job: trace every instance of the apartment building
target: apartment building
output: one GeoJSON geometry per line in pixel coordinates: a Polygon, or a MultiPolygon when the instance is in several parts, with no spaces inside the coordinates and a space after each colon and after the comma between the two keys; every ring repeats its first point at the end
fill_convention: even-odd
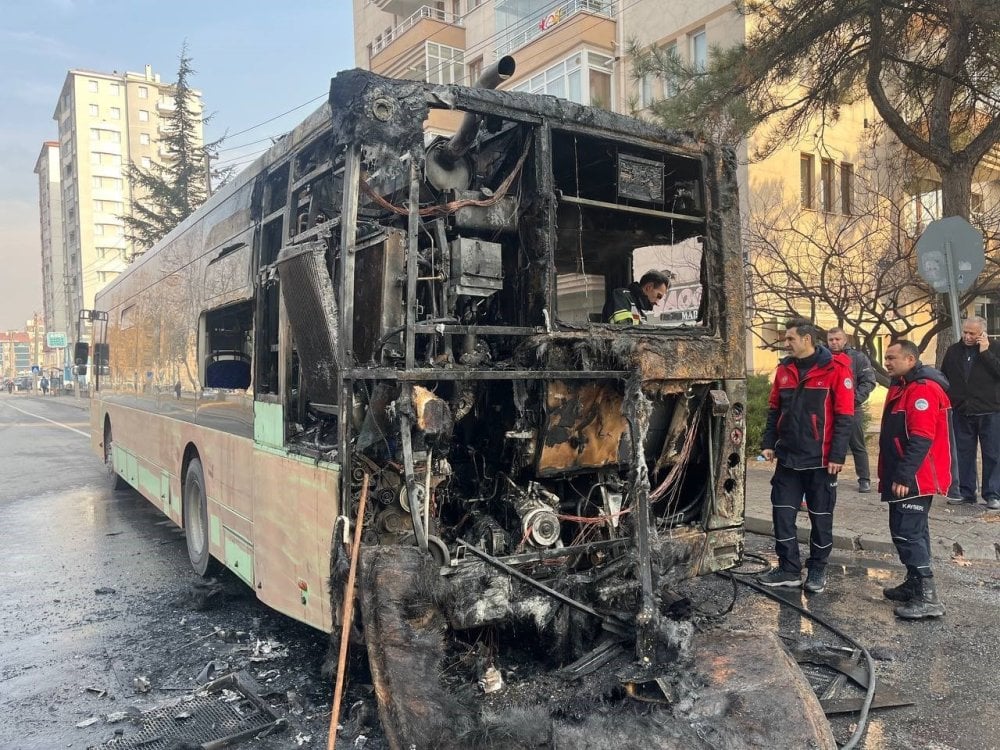
{"type": "Polygon", "coordinates": [[[64,332],[68,330],[70,302],[68,279],[69,275],[63,243],[62,208],[59,143],[55,141],[48,141],[43,144],[33,172],[39,176],[39,204],[44,323],[48,331],[64,332]]]}
{"type": "MultiPolygon", "coordinates": [[[[653,77],[636,82],[627,52],[631,44],[655,45],[671,52],[692,69],[706,66],[712,46],[726,47],[745,41],[754,19],[739,12],[733,0],[707,0],[697,3],[667,0],[354,0],[356,65],[384,75],[440,83],[474,83],[483,68],[505,54],[515,57],[517,73],[500,88],[548,94],[643,117],[649,104],[677,91],[671,81],[653,77]]],[[[880,119],[868,100],[841,107],[837,123],[819,123],[796,140],[774,150],[763,148],[771,135],[765,126],[737,148],[745,253],[768,243],[794,243],[807,265],[809,237],[818,247],[832,236],[849,247],[866,248],[858,233],[886,227],[885,215],[898,216],[886,242],[911,243],[928,221],[940,216],[940,184],[930,178],[893,185],[871,175],[896,159],[893,140],[873,137],[880,119]],[[865,196],[861,183],[874,184],[895,195],[865,196]],[[872,213],[871,223],[856,220],[861,210],[872,213]],[[840,230],[850,223],[854,237],[840,230]]],[[[697,308],[700,291],[697,273],[700,257],[695,247],[646,248],[650,267],[667,267],[679,274],[664,307],[687,319],[697,308]]],[[[766,290],[751,289],[754,326],[747,339],[747,364],[753,372],[772,372],[780,355],[784,319],[764,312],[780,306],[766,304],[766,290]]],[[[820,326],[837,325],[835,312],[804,298],[794,300],[794,307],[805,313],[813,312],[820,326]]],[[[979,181],[978,196],[994,193],[1000,172],[986,164],[979,181]]],[[[427,122],[429,132],[447,132],[455,123],[442,118],[427,122]]],[[[983,299],[974,308],[1000,317],[1000,306],[983,299]]],[[[861,252],[857,263],[873,262],[872,253],[861,252]]],[[[590,279],[579,278],[581,289],[590,289],[590,279]]],[[[888,343],[879,339],[876,351],[888,343]]]]}
{"type": "MultiPolygon", "coordinates": [[[[133,195],[124,174],[129,161],[146,168],[167,162],[172,156],[160,141],[167,128],[166,119],[175,108],[172,85],[161,81],[148,64],[143,72],[106,73],[84,70],[69,70],[53,116],[58,124],[59,175],[61,184],[62,238],[64,261],[63,281],[66,291],[66,316],[70,341],[77,340],[76,329],[80,310],[92,308],[96,292],[120,273],[133,252],[125,238],[122,219],[133,201],[142,197],[133,195]]],[[[201,111],[200,93],[194,91],[193,106],[196,115],[201,111]]]]}
{"type": "Polygon", "coordinates": [[[0,382],[30,374],[32,350],[31,339],[27,331],[0,331],[0,382]]]}

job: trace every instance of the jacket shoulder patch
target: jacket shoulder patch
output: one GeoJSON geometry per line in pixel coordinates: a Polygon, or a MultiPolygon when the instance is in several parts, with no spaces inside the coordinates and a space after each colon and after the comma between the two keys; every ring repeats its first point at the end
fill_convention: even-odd
{"type": "Polygon", "coordinates": [[[928,400],[923,398],[918,398],[914,403],[914,408],[919,411],[925,411],[929,408],[929,404],[928,400]]]}
{"type": "Polygon", "coordinates": [[[843,383],[845,388],[849,390],[853,388],[853,383],[852,379],[848,377],[844,379],[843,383]]]}

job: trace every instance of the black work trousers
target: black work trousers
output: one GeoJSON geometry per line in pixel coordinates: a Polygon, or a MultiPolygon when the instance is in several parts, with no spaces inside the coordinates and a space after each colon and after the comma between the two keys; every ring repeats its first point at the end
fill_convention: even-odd
{"type": "Polygon", "coordinates": [[[779,462],[771,482],[772,517],[775,535],[775,548],[781,570],[799,574],[802,567],[796,534],[796,518],[804,496],[807,505],[812,528],[810,535],[810,555],[806,565],[812,568],[823,568],[826,564],[833,545],[833,516],[837,491],[837,475],[830,475],[826,468],[795,470],[782,466],[779,462]]]}
{"type": "Polygon", "coordinates": [[[910,573],[922,577],[932,577],[928,517],[932,496],[926,495],[906,499],[889,501],[889,526],[891,536],[901,562],[910,573]]]}
{"type": "Polygon", "coordinates": [[[862,420],[863,404],[855,404],[855,411],[854,422],[849,443],[849,448],[853,457],[855,471],[859,480],[871,480],[869,459],[864,436],[862,420]]]}

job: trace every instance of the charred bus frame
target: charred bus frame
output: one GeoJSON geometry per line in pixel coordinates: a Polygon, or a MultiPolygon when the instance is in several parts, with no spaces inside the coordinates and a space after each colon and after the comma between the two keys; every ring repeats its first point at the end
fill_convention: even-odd
{"type": "MultiPolygon", "coordinates": [[[[414,545],[432,557],[450,585],[448,621],[457,631],[525,619],[555,633],[566,658],[593,643],[595,629],[635,637],[640,663],[652,659],[664,590],[684,578],[734,566],[742,556],[745,415],[744,294],[734,156],[725,150],[616,114],[544,96],[386,79],[362,70],[333,78],[329,102],[161,242],[98,297],[97,307],[108,314],[109,371],[92,409],[94,445],[116,480],[123,477],[186,528],[192,561],[201,573],[215,557],[247,581],[268,604],[318,627],[333,629],[337,617],[329,603],[307,604],[334,553],[327,547],[308,565],[275,548],[330,535],[337,517],[354,514],[362,475],[373,475],[374,510],[361,519],[367,545],[414,545]],[[615,327],[595,321],[595,302],[574,321],[560,316],[560,278],[604,276],[604,293],[633,281],[635,247],[701,241],[699,318],[692,325],[615,327]],[[427,142],[425,123],[452,110],[466,114],[457,136],[427,142]],[[288,511],[278,509],[281,484],[272,473],[302,471],[308,478],[286,477],[288,511]],[[562,621],[567,607],[586,615],[584,624],[562,621]],[[290,501],[306,484],[312,505],[290,501]],[[140,435],[155,417],[160,438],[140,435]]],[[[503,77],[507,59],[491,75],[503,77]]]]}

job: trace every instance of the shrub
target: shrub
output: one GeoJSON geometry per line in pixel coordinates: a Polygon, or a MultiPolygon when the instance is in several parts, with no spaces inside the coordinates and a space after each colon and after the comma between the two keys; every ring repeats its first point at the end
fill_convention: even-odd
{"type": "Polygon", "coordinates": [[[747,427],[746,436],[747,454],[749,461],[761,451],[761,443],[765,426],[768,407],[768,402],[771,386],[766,375],[748,375],[746,380],[747,388],[747,427]]]}

